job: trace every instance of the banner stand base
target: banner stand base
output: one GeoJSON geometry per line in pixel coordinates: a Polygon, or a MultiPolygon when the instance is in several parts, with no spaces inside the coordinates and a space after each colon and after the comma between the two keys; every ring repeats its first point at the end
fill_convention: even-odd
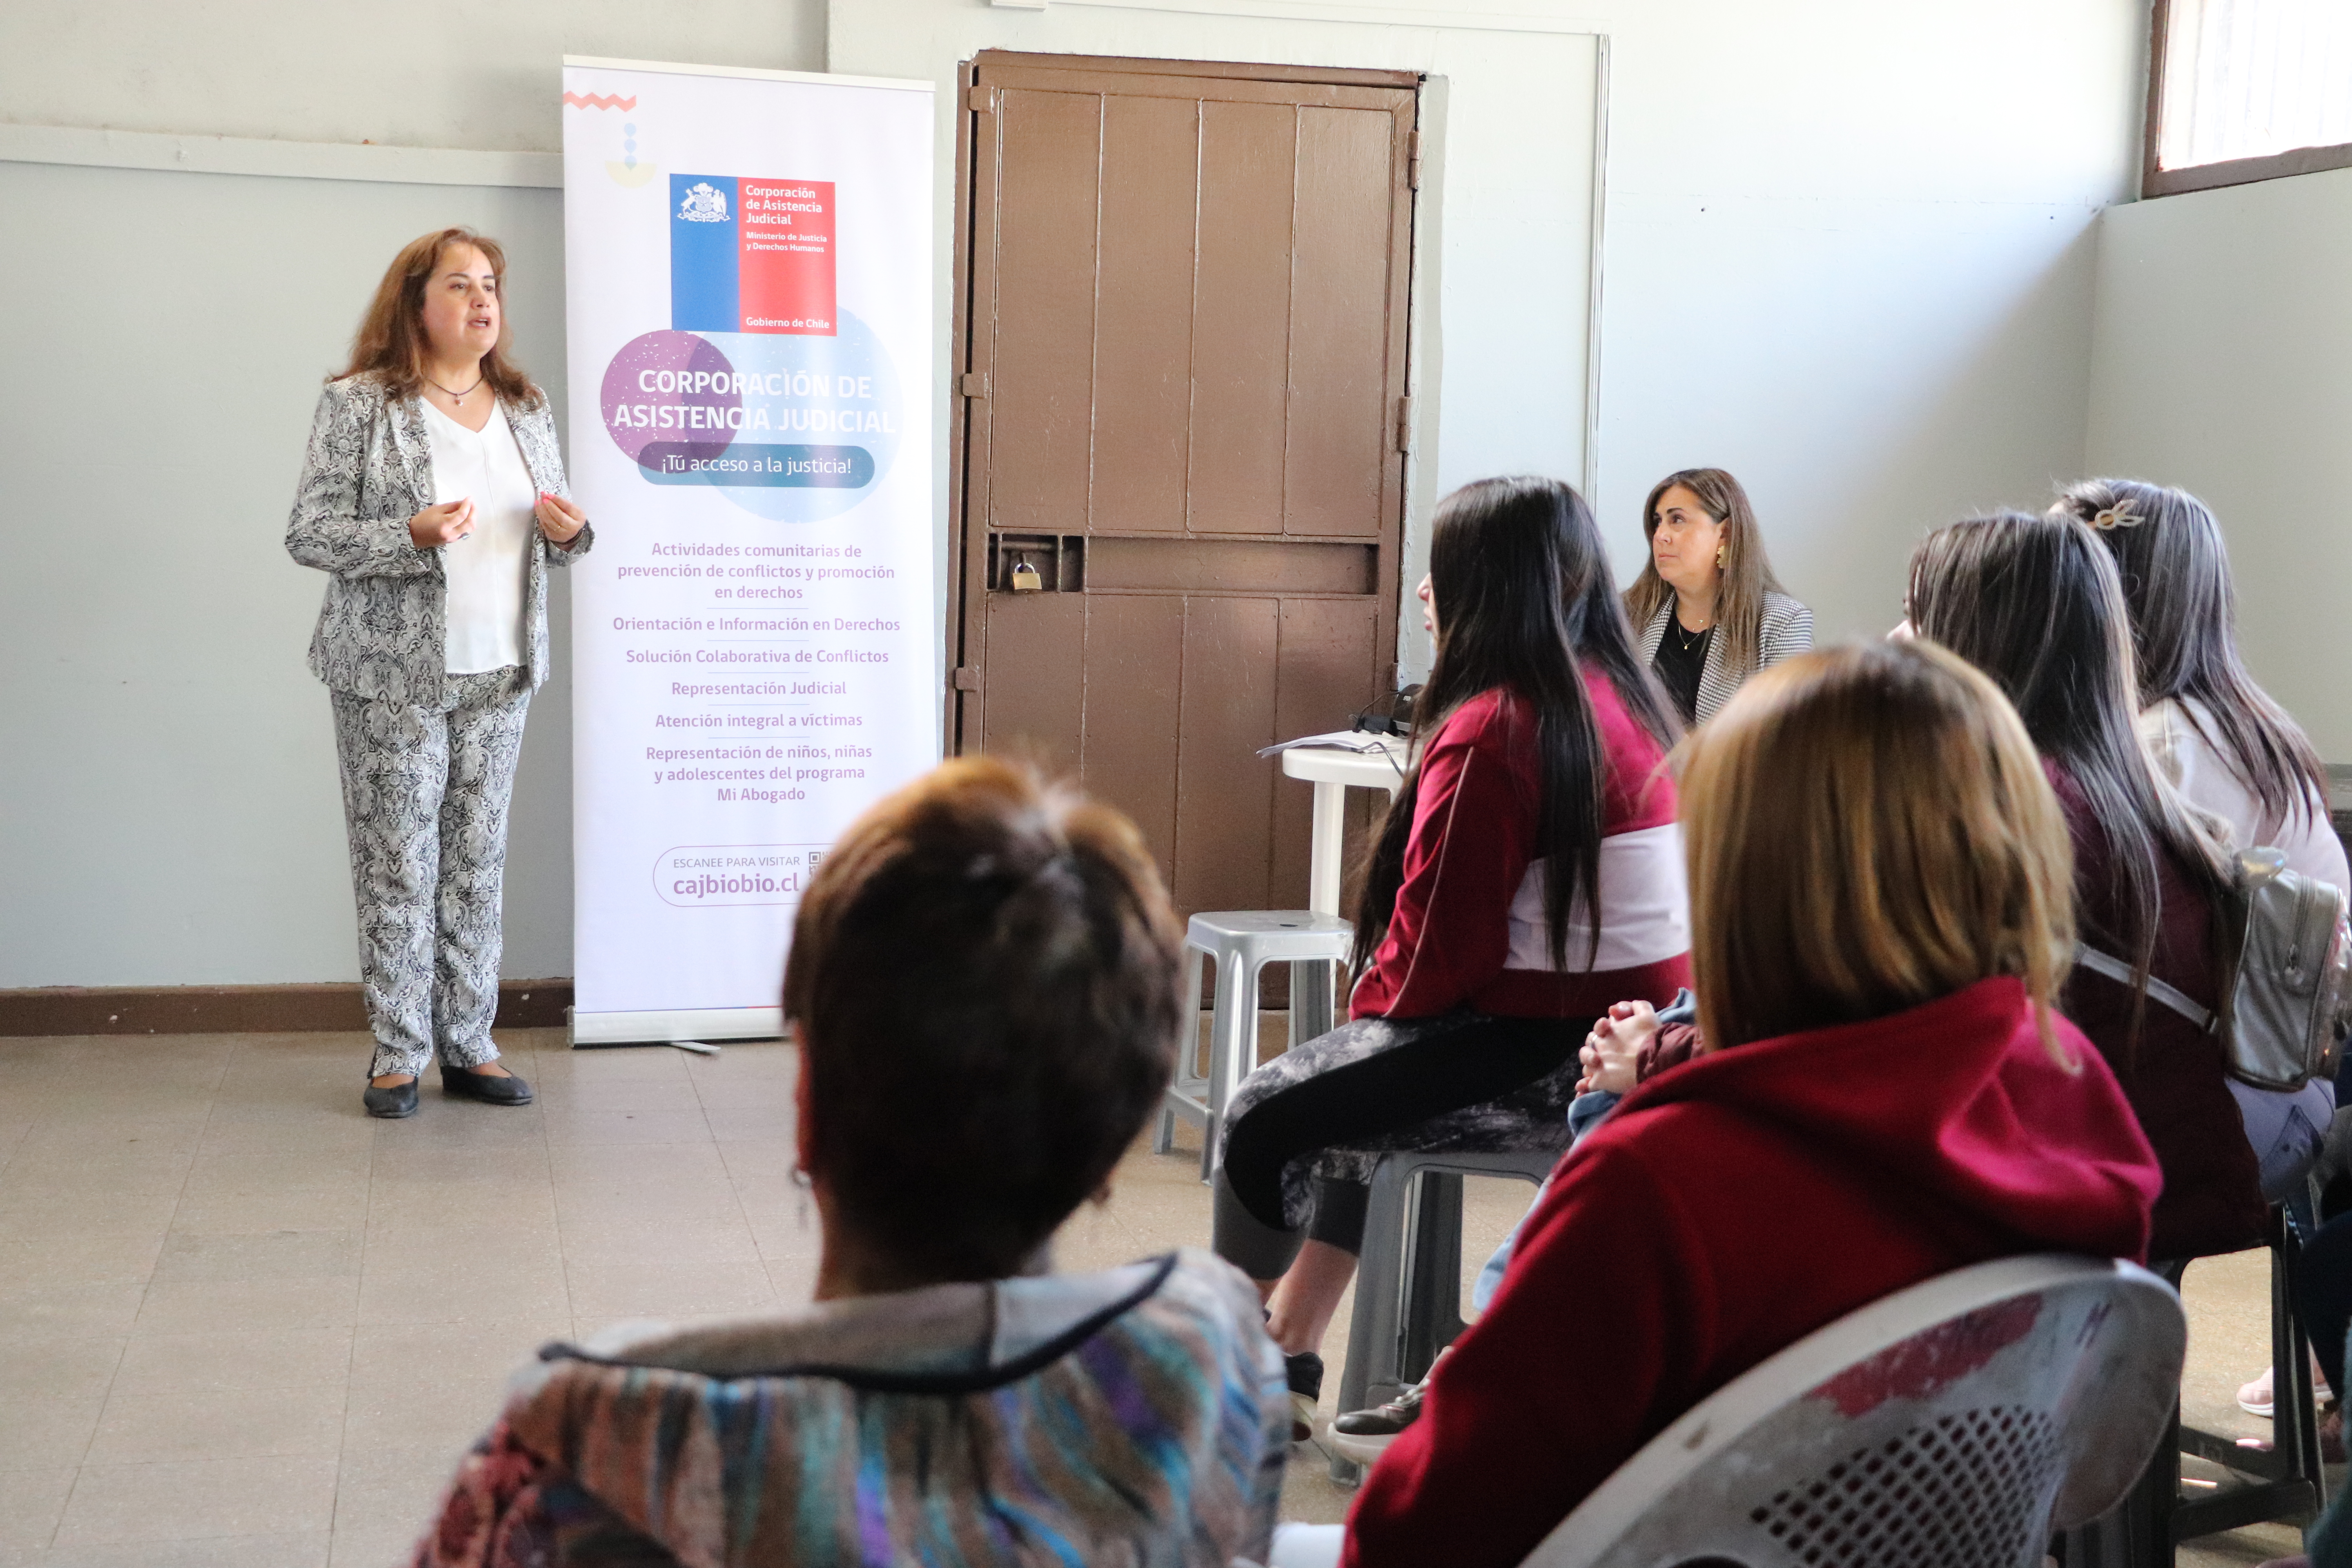
{"type": "Polygon", "coordinates": [[[785,1034],[781,1007],[584,1013],[576,1008],[566,1009],[569,1045],[575,1049],[645,1045],[693,1045],[708,1042],[782,1039],[785,1034]]]}

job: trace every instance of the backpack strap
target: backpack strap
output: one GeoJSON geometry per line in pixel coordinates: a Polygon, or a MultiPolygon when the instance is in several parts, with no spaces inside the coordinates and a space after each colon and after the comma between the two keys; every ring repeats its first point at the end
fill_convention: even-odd
{"type": "MultiPolygon", "coordinates": [[[[2146,995],[2189,1020],[2200,1032],[2212,1033],[2215,1027],[2216,1016],[2179,990],[2150,974],[2146,979],[2146,995]]],[[[2085,944],[2077,944],[2074,956],[2077,964],[2130,988],[2136,980],[2134,968],[2116,957],[2085,944]]]]}

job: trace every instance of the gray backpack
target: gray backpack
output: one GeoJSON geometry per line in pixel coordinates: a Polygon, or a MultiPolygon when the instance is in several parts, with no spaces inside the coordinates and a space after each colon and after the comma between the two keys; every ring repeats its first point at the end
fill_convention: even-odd
{"type": "MultiPolygon", "coordinates": [[[[2238,854],[2236,887],[2244,935],[2232,992],[2225,1003],[2228,1025],[2176,988],[2151,976],[2147,981],[2147,997],[2187,1017],[2201,1030],[2222,1035],[2230,1076],[2257,1089],[2298,1090],[2314,1077],[2333,1075],[2338,1045],[2352,1027],[2352,930],[2347,930],[2345,891],[2286,868],[2284,853],[2273,847],[2254,847],[2238,854]]],[[[2075,958],[2082,966],[2130,986],[2134,966],[2097,949],[2078,945],[2075,958]]]]}

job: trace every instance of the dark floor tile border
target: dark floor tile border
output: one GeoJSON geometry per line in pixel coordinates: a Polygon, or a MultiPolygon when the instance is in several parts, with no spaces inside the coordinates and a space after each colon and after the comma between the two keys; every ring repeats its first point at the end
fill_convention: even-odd
{"type": "MultiPolygon", "coordinates": [[[[368,1027],[360,985],[355,983],[151,987],[53,987],[0,990],[0,1037],[99,1035],[172,1035],[195,1033],[360,1031],[368,1027]]],[[[502,981],[495,1026],[507,1028],[562,1026],[573,1000],[573,983],[568,978],[502,981]]]]}

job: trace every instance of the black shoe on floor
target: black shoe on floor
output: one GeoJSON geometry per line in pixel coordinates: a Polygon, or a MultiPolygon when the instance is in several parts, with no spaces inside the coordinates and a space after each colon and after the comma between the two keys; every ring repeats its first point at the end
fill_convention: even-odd
{"type": "Polygon", "coordinates": [[[1412,1424],[1422,1413],[1425,1383],[1410,1385],[1391,1401],[1370,1409],[1345,1413],[1333,1419],[1330,1429],[1332,1446],[1344,1455],[1365,1464],[1378,1458],[1391,1440],[1412,1424]]]}
{"type": "Polygon", "coordinates": [[[517,1106],[530,1103],[534,1096],[529,1083],[517,1076],[491,1076],[446,1063],[440,1065],[441,1079],[445,1093],[471,1099],[492,1105],[517,1106]]]}
{"type": "Polygon", "coordinates": [[[1316,1419],[1324,1373],[1324,1363],[1318,1353],[1308,1352],[1285,1357],[1286,1378],[1291,1396],[1291,1441],[1297,1442],[1309,1441],[1314,1436],[1316,1419]]]}
{"type": "Polygon", "coordinates": [[[418,1107],[418,1080],[413,1077],[406,1083],[384,1088],[368,1087],[363,1093],[363,1105],[370,1117],[388,1119],[405,1118],[414,1114],[418,1107]]]}

